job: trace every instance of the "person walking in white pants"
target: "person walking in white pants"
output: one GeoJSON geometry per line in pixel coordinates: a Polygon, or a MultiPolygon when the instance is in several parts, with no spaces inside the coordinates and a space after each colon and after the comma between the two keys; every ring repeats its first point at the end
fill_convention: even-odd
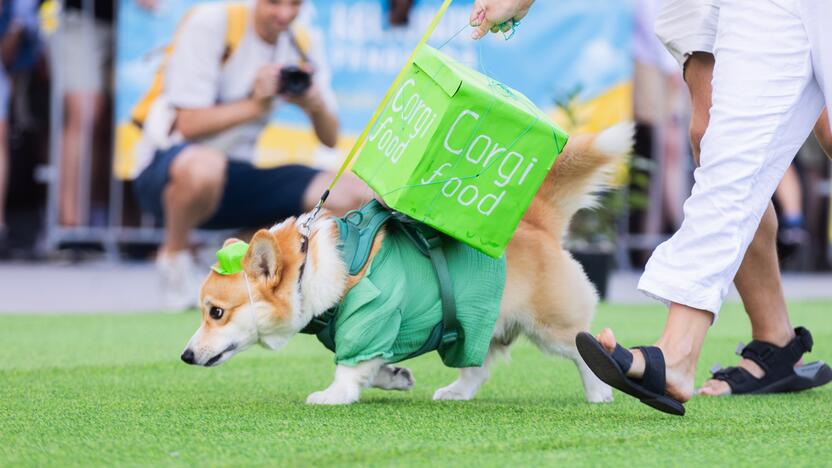
{"type": "MultiPolygon", "coordinates": [[[[655,27],[658,36],[682,67],[691,98],[692,108],[690,131],[692,154],[698,167],[701,151],[701,140],[709,124],[714,63],[713,53],[719,15],[719,0],[664,0],[655,27]]],[[[734,283],[740,295],[751,325],[752,342],[763,342],[779,347],[785,346],[795,338],[796,334],[791,324],[781,282],[777,249],[778,222],[773,203],[769,203],[734,279],[734,283]]],[[[765,387],[765,370],[751,359],[743,358],[735,368],[720,369],[696,391],[699,395],[718,396],[729,394],[759,392],[765,387]],[[749,384],[742,388],[732,388],[730,376],[749,373],[749,384]]],[[[824,149],[832,146],[828,115],[824,112],[816,123],[815,134],[824,149]]]]}
{"type": "MultiPolygon", "coordinates": [[[[702,140],[700,168],[696,169],[694,190],[684,206],[685,220],[677,233],[655,251],[639,284],[639,289],[669,305],[669,313],[665,328],[655,347],[626,350],[617,345],[609,328],[596,338],[580,335],[577,339],[582,356],[600,379],[656,408],[676,414],[684,414],[683,403],[693,396],[695,367],[706,334],[718,313],[779,181],[826,105],[832,104],[832,8],[832,3],[825,0],[722,0],[720,6],[714,53],[713,91],[709,125],[702,140]]],[[[807,331],[798,328],[796,337],[784,347],[762,345],[742,354],[758,361],[768,371],[767,380],[801,379],[789,366],[784,374],[783,363],[795,364],[813,346],[807,331]]],[[[531,0],[477,0],[471,22],[479,26],[473,37],[481,37],[489,30],[499,30],[524,16],[530,6],[531,0]]],[[[825,367],[823,379],[830,378],[825,367]]]]}

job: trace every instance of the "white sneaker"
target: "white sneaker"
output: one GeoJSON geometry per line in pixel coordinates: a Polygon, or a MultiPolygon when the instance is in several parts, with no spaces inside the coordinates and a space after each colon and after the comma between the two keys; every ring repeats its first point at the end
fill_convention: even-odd
{"type": "Polygon", "coordinates": [[[180,312],[197,306],[200,285],[199,276],[194,258],[188,251],[181,251],[172,255],[168,254],[160,255],[155,264],[160,276],[160,288],[164,307],[172,312],[180,312]]]}

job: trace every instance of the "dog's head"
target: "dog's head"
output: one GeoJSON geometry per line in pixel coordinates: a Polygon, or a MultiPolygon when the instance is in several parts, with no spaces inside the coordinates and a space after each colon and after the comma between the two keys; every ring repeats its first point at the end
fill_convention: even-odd
{"type": "MultiPolygon", "coordinates": [[[[216,366],[226,361],[231,357],[257,343],[272,349],[279,348],[303,327],[301,314],[299,285],[300,267],[305,262],[305,256],[300,250],[301,236],[296,229],[260,230],[253,238],[241,262],[241,271],[228,274],[219,273],[216,266],[207,276],[200,291],[201,325],[188,343],[180,358],[187,363],[204,366],[216,366]]],[[[223,248],[242,241],[237,239],[228,239],[223,248]]]]}

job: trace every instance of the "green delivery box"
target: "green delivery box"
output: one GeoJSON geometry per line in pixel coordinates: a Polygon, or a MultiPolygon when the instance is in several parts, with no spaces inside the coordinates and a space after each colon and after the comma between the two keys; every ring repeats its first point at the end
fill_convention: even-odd
{"type": "Polygon", "coordinates": [[[426,46],[421,49],[372,130],[353,168],[354,172],[377,192],[388,206],[449,235],[493,257],[501,256],[540,185],[567,141],[568,135],[523,95],[459,63],[435,49],[426,46]]]}

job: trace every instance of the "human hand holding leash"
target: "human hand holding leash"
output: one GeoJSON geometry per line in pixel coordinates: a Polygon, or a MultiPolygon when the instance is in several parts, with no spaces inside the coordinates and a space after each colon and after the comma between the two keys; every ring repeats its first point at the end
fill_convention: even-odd
{"type": "Polygon", "coordinates": [[[476,40],[482,38],[490,31],[494,33],[510,31],[515,25],[520,20],[526,16],[534,0],[476,0],[473,7],[470,19],[470,25],[476,28],[471,37],[476,40]]]}

